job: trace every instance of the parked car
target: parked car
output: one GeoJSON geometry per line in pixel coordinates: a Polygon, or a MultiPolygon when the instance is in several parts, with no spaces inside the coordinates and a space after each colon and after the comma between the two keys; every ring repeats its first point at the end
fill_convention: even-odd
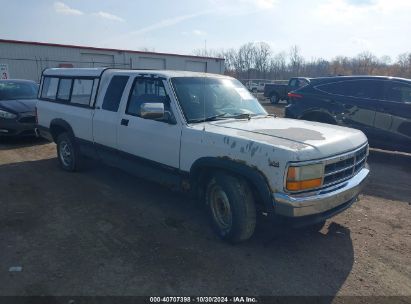
{"type": "Polygon", "coordinates": [[[289,80],[288,84],[280,84],[278,83],[266,84],[264,88],[264,97],[269,98],[272,105],[273,104],[277,104],[279,101],[284,100],[288,101],[288,93],[291,91],[295,90],[304,86],[308,84],[309,82],[309,78],[301,77],[294,77],[289,80]]]}
{"type": "Polygon", "coordinates": [[[246,88],[251,92],[256,93],[258,89],[259,85],[258,83],[250,81],[247,81],[245,84],[246,88]]]}
{"type": "Polygon", "coordinates": [[[42,74],[40,99],[37,105],[38,122],[41,135],[57,143],[58,162],[63,170],[74,171],[78,169],[84,156],[96,158],[109,165],[121,168],[133,174],[190,194],[206,204],[215,230],[221,238],[234,242],[246,240],[253,235],[258,214],[274,220],[289,222],[295,226],[309,225],[319,230],[326,219],[346,209],[354,203],[369,173],[366,163],[368,152],[367,138],[361,131],[331,125],[278,118],[268,114],[260,104],[239,81],[231,77],[193,72],[97,69],[47,69],[42,74]]]}
{"type": "Polygon", "coordinates": [[[364,132],[369,139],[371,145],[387,149],[411,152],[411,80],[391,77],[365,76],[356,76],[352,77],[333,77],[310,79],[308,85],[289,94],[291,104],[285,108],[285,117],[322,122],[355,128],[364,132]]]}
{"type": "Polygon", "coordinates": [[[38,84],[32,81],[26,80],[0,80],[0,136],[20,136],[35,135],[36,122],[35,117],[35,107],[38,88],[38,84]]]}
{"type": "Polygon", "coordinates": [[[264,92],[264,89],[266,84],[269,83],[269,80],[260,81],[254,80],[256,81],[248,81],[246,82],[246,86],[249,91],[253,93],[257,93],[264,92]]]}

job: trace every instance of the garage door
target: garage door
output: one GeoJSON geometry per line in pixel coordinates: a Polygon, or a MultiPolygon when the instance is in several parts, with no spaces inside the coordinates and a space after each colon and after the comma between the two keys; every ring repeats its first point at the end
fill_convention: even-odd
{"type": "Polygon", "coordinates": [[[186,61],[186,65],[185,70],[189,71],[200,72],[207,72],[207,64],[206,62],[192,61],[186,61]]]}
{"type": "Polygon", "coordinates": [[[112,55],[93,53],[82,53],[81,56],[82,66],[85,67],[113,67],[114,65],[114,56],[112,55]]]}
{"type": "Polygon", "coordinates": [[[140,57],[137,62],[137,68],[140,69],[161,69],[159,70],[165,69],[165,59],[158,58],[144,57],[140,57]]]}

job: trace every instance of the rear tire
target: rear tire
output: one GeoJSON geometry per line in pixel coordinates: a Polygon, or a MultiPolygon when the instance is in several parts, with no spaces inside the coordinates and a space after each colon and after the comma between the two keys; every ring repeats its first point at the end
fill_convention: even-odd
{"type": "Polygon", "coordinates": [[[74,139],[69,133],[65,132],[58,135],[57,140],[57,153],[59,164],[62,169],[66,171],[73,172],[79,170],[80,158],[80,154],[74,139]]]}
{"type": "Polygon", "coordinates": [[[270,103],[273,104],[278,104],[279,102],[279,96],[276,94],[272,94],[274,95],[270,96],[270,103]]]}
{"type": "Polygon", "coordinates": [[[219,237],[230,242],[235,243],[247,240],[253,235],[256,224],[256,211],[253,194],[246,181],[241,178],[226,173],[218,172],[211,177],[206,186],[205,193],[205,199],[209,212],[213,228],[219,237]]]}

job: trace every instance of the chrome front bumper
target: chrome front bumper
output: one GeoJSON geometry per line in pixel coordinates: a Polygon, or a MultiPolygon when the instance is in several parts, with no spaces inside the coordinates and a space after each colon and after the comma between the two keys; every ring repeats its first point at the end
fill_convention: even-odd
{"type": "Polygon", "coordinates": [[[350,179],[338,185],[317,191],[315,193],[295,195],[283,193],[274,193],[274,208],[276,214],[288,217],[301,217],[311,215],[320,214],[344,204],[355,199],[361,191],[370,172],[368,168],[363,168],[354,176],[350,179]]]}

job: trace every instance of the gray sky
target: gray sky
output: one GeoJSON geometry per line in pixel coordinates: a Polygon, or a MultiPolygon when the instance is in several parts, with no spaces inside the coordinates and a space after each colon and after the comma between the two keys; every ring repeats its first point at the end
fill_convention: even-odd
{"type": "Polygon", "coordinates": [[[235,0],[159,0],[147,1],[125,0],[64,0],[60,1],[44,0],[0,0],[0,38],[83,45],[114,48],[139,49],[146,48],[160,52],[170,52],[187,54],[192,53],[193,49],[203,48],[206,40],[208,48],[216,49],[238,47],[245,42],[262,41],[270,44],[274,52],[287,51],[293,45],[299,46],[305,58],[330,58],[340,55],[353,56],[363,51],[370,51],[378,56],[390,55],[395,60],[398,54],[411,51],[411,0],[235,0]]]}

